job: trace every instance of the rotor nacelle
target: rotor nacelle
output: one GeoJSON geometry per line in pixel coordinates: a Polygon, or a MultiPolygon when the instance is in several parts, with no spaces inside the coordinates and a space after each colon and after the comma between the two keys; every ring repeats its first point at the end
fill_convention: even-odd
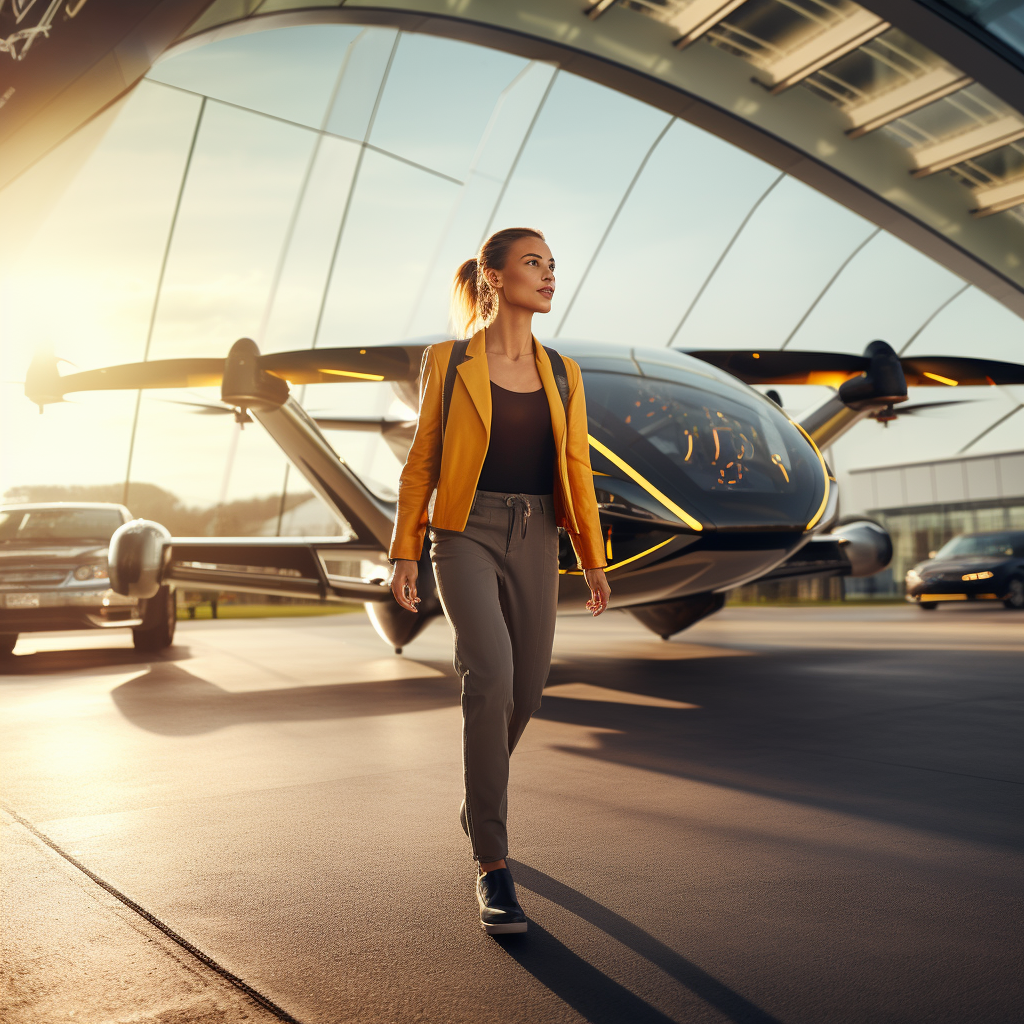
{"type": "Polygon", "coordinates": [[[159,523],[138,518],[123,525],[115,531],[111,538],[108,553],[108,571],[112,589],[125,596],[137,598],[153,598],[160,588],[165,562],[165,548],[172,535],[159,523]]]}

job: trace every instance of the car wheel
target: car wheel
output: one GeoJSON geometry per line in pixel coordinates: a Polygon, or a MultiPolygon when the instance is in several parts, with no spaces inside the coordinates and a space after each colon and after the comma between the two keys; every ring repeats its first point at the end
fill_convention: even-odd
{"type": "Polygon", "coordinates": [[[157,651],[165,649],[172,644],[177,620],[176,601],[171,587],[162,586],[154,597],[147,601],[142,625],[133,629],[134,647],[139,650],[148,651],[157,651]]]}
{"type": "Polygon", "coordinates": [[[1016,610],[1024,609],[1024,579],[1016,577],[1009,580],[1008,591],[1008,597],[1003,601],[1004,605],[1007,609],[1016,610]]]}
{"type": "Polygon", "coordinates": [[[938,604],[937,602],[919,602],[918,605],[919,608],[924,611],[933,611],[937,610],[938,604]]]}
{"type": "Polygon", "coordinates": [[[11,655],[18,639],[18,633],[11,634],[0,634],[0,657],[6,657],[11,655]]]}

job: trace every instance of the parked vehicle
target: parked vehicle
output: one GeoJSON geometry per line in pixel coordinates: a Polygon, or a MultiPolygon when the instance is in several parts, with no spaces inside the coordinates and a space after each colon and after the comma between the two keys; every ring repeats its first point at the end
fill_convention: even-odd
{"type": "Polygon", "coordinates": [[[173,589],[165,585],[150,599],[127,598],[111,590],[107,562],[108,545],[113,532],[132,518],[127,508],[119,504],[58,502],[0,505],[0,656],[11,655],[20,633],[65,630],[131,628],[135,647],[149,652],[164,649],[172,643],[177,620],[173,589]]]}
{"type": "Polygon", "coordinates": [[[914,566],[906,573],[906,599],[926,610],[934,610],[942,602],[989,600],[1000,601],[1009,609],[1024,609],[1024,531],[992,531],[956,536],[926,560],[914,566]]]}

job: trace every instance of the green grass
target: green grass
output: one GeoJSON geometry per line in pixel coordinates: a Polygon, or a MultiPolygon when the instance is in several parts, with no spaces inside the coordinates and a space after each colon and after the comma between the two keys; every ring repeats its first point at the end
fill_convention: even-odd
{"type": "MultiPolygon", "coordinates": [[[[260,604],[218,604],[218,619],[242,619],[336,615],[362,611],[362,604],[325,604],[295,605],[260,604]]],[[[212,620],[212,610],[208,602],[197,606],[195,620],[212,620]]],[[[186,607],[178,606],[177,615],[179,621],[189,621],[190,617],[186,607]]]]}

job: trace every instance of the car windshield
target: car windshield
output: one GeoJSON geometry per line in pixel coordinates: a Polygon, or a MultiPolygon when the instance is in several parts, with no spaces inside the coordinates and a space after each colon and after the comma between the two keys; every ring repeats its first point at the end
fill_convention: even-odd
{"type": "Polygon", "coordinates": [[[0,542],[7,543],[18,541],[41,541],[57,543],[106,542],[122,524],[122,515],[116,509],[96,509],[38,508],[0,510],[0,542]]]}
{"type": "Polygon", "coordinates": [[[1002,532],[964,535],[953,538],[936,553],[935,558],[940,559],[956,557],[987,557],[1004,558],[1016,556],[1024,558],[1024,532],[1002,532]]]}
{"type": "Polygon", "coordinates": [[[824,492],[824,474],[813,448],[784,414],[768,400],[709,378],[694,383],[592,371],[584,374],[591,433],[667,494],[679,501],[702,520],[722,528],[757,525],[805,526],[820,506],[824,492]]]}

